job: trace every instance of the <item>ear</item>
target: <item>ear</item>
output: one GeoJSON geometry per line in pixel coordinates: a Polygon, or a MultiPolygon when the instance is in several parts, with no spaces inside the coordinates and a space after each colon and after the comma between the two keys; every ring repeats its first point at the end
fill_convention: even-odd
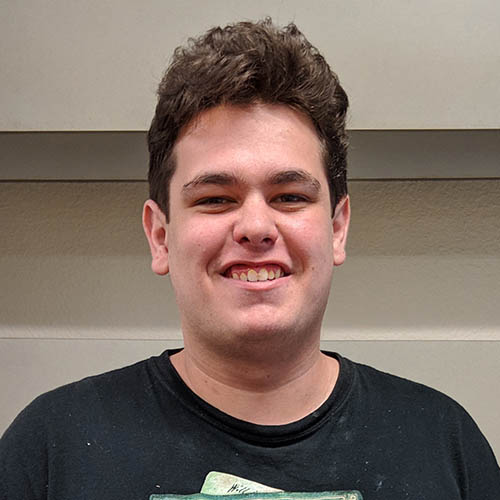
{"type": "Polygon", "coordinates": [[[150,199],[145,202],[143,209],[143,214],[142,218],[143,226],[149,245],[152,257],[152,263],[151,267],[154,272],[159,275],[163,275],[167,274],[169,270],[168,259],[167,230],[167,226],[165,214],[161,210],[157,203],[150,199]]]}
{"type": "Polygon", "coordinates": [[[346,245],[350,219],[350,200],[348,194],[336,204],[334,215],[332,222],[333,226],[333,247],[334,265],[338,266],[344,263],[346,256],[346,245]]]}

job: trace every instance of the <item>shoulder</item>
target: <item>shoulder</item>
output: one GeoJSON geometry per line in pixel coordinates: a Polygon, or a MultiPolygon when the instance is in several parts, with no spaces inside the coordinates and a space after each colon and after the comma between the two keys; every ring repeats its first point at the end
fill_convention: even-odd
{"type": "Polygon", "coordinates": [[[462,405],[444,393],[426,385],[384,372],[375,368],[345,359],[341,361],[347,365],[352,372],[354,397],[363,402],[363,407],[383,424],[384,422],[402,430],[411,430],[412,435],[417,438],[433,439],[447,448],[460,449],[465,442],[474,447],[490,450],[489,445],[473,419],[462,405]]]}
{"type": "Polygon", "coordinates": [[[13,421],[0,440],[0,477],[8,478],[0,482],[0,498],[43,498],[46,491],[50,470],[64,470],[74,467],[90,454],[109,449],[110,443],[120,442],[122,429],[126,429],[130,420],[137,421],[143,416],[138,414],[144,407],[151,389],[153,377],[151,373],[152,358],[132,365],[70,383],[43,394],[30,403],[13,421]]]}
{"type": "Polygon", "coordinates": [[[111,400],[117,400],[133,397],[133,393],[143,386],[149,360],[145,360],[128,366],[97,375],[87,377],[81,380],[63,385],[47,392],[34,399],[27,407],[23,409],[9,427],[2,438],[2,443],[13,438],[17,441],[23,437],[30,439],[29,436],[50,436],[52,431],[61,432],[68,423],[72,421],[81,422],[88,415],[94,415],[111,400]]]}
{"type": "Polygon", "coordinates": [[[394,427],[402,430],[410,428],[413,436],[423,435],[428,438],[432,435],[439,441],[447,440],[449,446],[458,439],[465,436],[485,440],[472,418],[462,405],[449,396],[440,391],[423,384],[359,363],[340,357],[341,371],[344,367],[346,373],[351,381],[350,399],[353,411],[367,412],[372,422],[377,420],[379,427],[394,427]]]}
{"type": "Polygon", "coordinates": [[[54,461],[54,457],[65,457],[69,460],[83,451],[104,433],[108,433],[117,425],[119,418],[132,414],[133,403],[139,395],[147,393],[149,359],[135,364],[98,375],[88,377],[76,382],[70,383],[40,395],[23,410],[19,414],[7,429],[0,440],[0,476],[9,477],[9,482],[5,486],[14,488],[16,484],[25,484],[34,491],[43,491],[50,463],[54,461]]]}
{"type": "Polygon", "coordinates": [[[418,382],[413,381],[390,373],[385,372],[370,366],[348,360],[344,357],[342,362],[349,366],[352,371],[355,385],[361,391],[365,391],[371,395],[371,397],[383,399],[388,403],[392,402],[413,407],[420,405],[430,405],[434,408],[454,408],[460,411],[464,411],[462,407],[453,399],[440,391],[418,382]]]}
{"type": "Polygon", "coordinates": [[[428,386],[340,357],[341,366],[350,382],[349,398],[346,402],[346,411],[358,429],[362,429],[363,441],[384,450],[384,460],[388,463],[416,463],[422,470],[429,465],[441,474],[448,474],[453,477],[464,498],[491,498],[491,488],[498,488],[500,484],[500,471],[490,445],[468,412],[456,401],[442,392],[428,386]]]}

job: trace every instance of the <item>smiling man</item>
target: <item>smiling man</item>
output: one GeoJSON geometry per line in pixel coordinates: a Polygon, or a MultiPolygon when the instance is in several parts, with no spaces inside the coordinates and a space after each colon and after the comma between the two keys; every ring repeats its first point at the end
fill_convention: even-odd
{"type": "Polygon", "coordinates": [[[346,195],[337,204],[333,215],[320,139],[310,119],[302,113],[282,104],[258,102],[246,105],[219,105],[201,113],[183,128],[173,150],[176,167],[171,179],[169,193],[168,224],[163,210],[152,200],[145,203],[144,222],[153,257],[153,270],[160,274],[170,273],[181,315],[185,349],[170,358],[176,370],[194,392],[229,414],[259,424],[278,425],[300,419],[318,408],[330,394],[338,373],[338,360],[319,351],[321,321],[327,302],[334,264],[341,264],[345,257],[345,244],[349,219],[349,201],[346,195]]]}
{"type": "Polygon", "coordinates": [[[144,204],[143,221],[152,256],[152,271],[170,277],[180,312],[184,346],[134,365],[59,388],[36,399],[16,420],[3,437],[0,452],[1,499],[180,499],[193,494],[193,500],[209,500],[224,494],[228,500],[404,500],[494,500],[500,496],[500,471],[490,447],[470,416],[456,403],[437,391],[320,350],[320,333],[335,266],[344,263],[350,211],[346,182],[346,141],[345,122],[348,100],[335,74],[294,25],[279,30],[269,20],[216,28],[177,51],[159,87],[159,100],[148,137],[150,153],[150,199],[144,204]]]}

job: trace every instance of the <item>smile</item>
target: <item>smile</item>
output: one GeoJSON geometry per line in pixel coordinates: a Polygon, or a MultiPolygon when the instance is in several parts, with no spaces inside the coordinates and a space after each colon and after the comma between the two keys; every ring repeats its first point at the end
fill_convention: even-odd
{"type": "Polygon", "coordinates": [[[253,267],[238,265],[232,266],[224,273],[226,277],[236,280],[254,282],[259,282],[275,280],[285,276],[286,274],[282,267],[276,264],[260,266],[253,267]]]}

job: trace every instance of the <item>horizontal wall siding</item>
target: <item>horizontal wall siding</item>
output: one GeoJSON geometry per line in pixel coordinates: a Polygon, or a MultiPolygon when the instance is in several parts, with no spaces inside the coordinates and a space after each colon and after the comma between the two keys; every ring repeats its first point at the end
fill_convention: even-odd
{"type": "MultiPolygon", "coordinates": [[[[325,339],[366,340],[500,340],[500,180],[455,181],[361,181],[350,183],[353,212],[347,262],[335,271],[331,296],[324,323],[325,339]]],[[[158,277],[151,272],[149,252],[140,223],[142,203],[147,197],[147,184],[135,182],[34,182],[0,182],[0,217],[3,237],[0,242],[0,271],[6,292],[0,298],[1,315],[0,338],[72,338],[147,339],[180,338],[179,323],[174,296],[168,277],[158,277]]]]}
{"type": "MultiPolygon", "coordinates": [[[[500,130],[350,130],[349,135],[350,144],[349,161],[349,179],[355,179],[489,178],[500,178],[500,130]]],[[[146,132],[44,132],[0,133],[0,180],[144,180],[147,174],[148,158],[146,132]]]]}
{"type": "Polygon", "coordinates": [[[340,77],[351,99],[351,128],[370,129],[500,128],[500,98],[499,31],[500,3],[489,0],[459,2],[452,0],[428,0],[369,2],[362,0],[322,0],[242,1],[226,0],[167,2],[163,0],[152,0],[145,5],[134,0],[89,0],[83,2],[24,0],[20,2],[3,2],[0,20],[2,43],[0,82],[0,129],[15,131],[100,130],[145,130],[149,125],[156,101],[155,90],[175,46],[213,26],[244,19],[258,19],[270,14],[279,25],[294,21],[320,50],[340,77]]]}

